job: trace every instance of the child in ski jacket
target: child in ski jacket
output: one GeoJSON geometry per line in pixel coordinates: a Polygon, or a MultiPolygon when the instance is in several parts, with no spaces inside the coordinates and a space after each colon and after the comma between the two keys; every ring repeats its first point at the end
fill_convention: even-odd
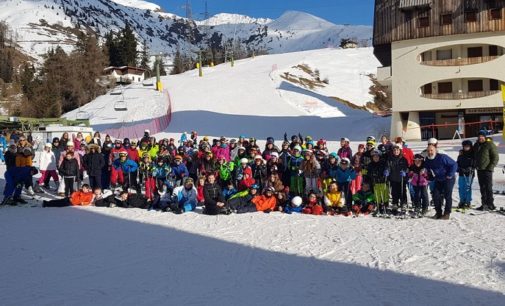
{"type": "Polygon", "coordinates": [[[472,188],[471,188],[475,174],[476,163],[475,158],[475,153],[473,149],[473,145],[470,140],[466,140],[462,142],[462,148],[459,155],[457,159],[458,169],[458,188],[460,200],[458,207],[461,208],[468,208],[471,206],[472,198],[472,188]]]}
{"type": "Polygon", "coordinates": [[[414,190],[414,196],[412,200],[415,209],[422,212],[427,212],[429,202],[428,197],[428,187],[427,187],[429,183],[427,170],[424,166],[424,157],[420,154],[416,154],[414,157],[414,161],[409,170],[409,174],[410,182],[414,190]]]}
{"type": "Polygon", "coordinates": [[[324,210],[317,198],[317,195],[314,193],[310,193],[308,196],[307,202],[304,206],[302,213],[305,214],[322,215],[324,212],[324,210]]]}
{"type": "Polygon", "coordinates": [[[373,212],[375,208],[375,198],[373,193],[371,190],[369,183],[365,182],[362,186],[362,189],[353,195],[353,204],[352,208],[353,212],[357,215],[361,213],[365,214],[365,215],[373,212]]]}
{"type": "Polygon", "coordinates": [[[330,215],[339,214],[347,214],[348,210],[345,201],[344,194],[338,189],[338,185],[336,181],[333,181],[329,184],[327,192],[324,193],[324,197],[323,202],[326,213],[330,215]]]}
{"type": "Polygon", "coordinates": [[[350,165],[350,160],[347,158],[343,158],[340,162],[339,166],[337,170],[337,181],[339,189],[344,193],[346,204],[348,209],[352,208],[351,207],[352,201],[352,193],[350,189],[351,182],[356,178],[356,173],[350,165]]]}

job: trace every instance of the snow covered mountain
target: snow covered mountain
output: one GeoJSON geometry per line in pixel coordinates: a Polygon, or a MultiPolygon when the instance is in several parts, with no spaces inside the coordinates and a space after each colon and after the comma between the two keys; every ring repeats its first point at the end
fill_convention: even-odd
{"type": "Polygon", "coordinates": [[[15,33],[19,44],[26,53],[37,58],[56,45],[60,45],[66,50],[71,50],[74,46],[77,31],[88,29],[97,33],[102,37],[111,30],[116,31],[127,23],[131,25],[140,41],[146,40],[152,53],[164,52],[170,58],[178,47],[184,52],[206,47],[210,44],[215,47],[223,46],[225,42],[234,39],[246,48],[266,50],[270,53],[280,53],[309,50],[327,47],[338,46],[341,38],[354,38],[363,44],[369,44],[372,34],[371,26],[336,25],[307,13],[297,12],[287,12],[276,20],[272,20],[231,14],[218,14],[204,21],[196,22],[163,11],[161,7],[155,4],[140,0],[82,0],[78,1],[66,0],[3,0],[0,12],[0,20],[6,21],[15,33]]]}
{"type": "Polygon", "coordinates": [[[213,16],[208,19],[201,21],[196,21],[196,25],[211,26],[216,26],[224,24],[253,24],[264,25],[272,22],[274,20],[267,18],[255,18],[244,15],[224,13],[220,13],[213,16]]]}

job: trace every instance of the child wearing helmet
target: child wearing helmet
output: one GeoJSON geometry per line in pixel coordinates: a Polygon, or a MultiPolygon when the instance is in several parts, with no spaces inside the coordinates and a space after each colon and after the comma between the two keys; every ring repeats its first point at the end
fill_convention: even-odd
{"type": "MultiPolygon", "coordinates": [[[[162,189],[163,184],[167,182],[168,178],[172,171],[170,165],[166,162],[164,158],[160,157],[158,157],[155,164],[153,165],[152,174],[152,175],[156,181],[156,185],[158,190],[162,189]]],[[[168,184],[170,188],[171,188],[175,187],[170,184],[168,184]]]]}
{"type": "Polygon", "coordinates": [[[467,209],[471,207],[472,197],[472,188],[473,180],[475,176],[476,162],[472,141],[468,140],[462,141],[462,148],[459,153],[457,160],[458,168],[458,188],[460,200],[458,207],[460,209],[467,209]]]}
{"type": "Polygon", "coordinates": [[[392,212],[395,216],[397,214],[399,209],[403,212],[405,211],[405,206],[407,203],[407,180],[408,162],[403,156],[402,152],[402,148],[400,144],[393,144],[392,154],[388,158],[387,163],[387,167],[389,174],[388,178],[390,182],[391,186],[392,206],[392,212]]]}
{"type": "Polygon", "coordinates": [[[291,199],[291,200],[282,210],[283,212],[288,214],[297,213],[302,213],[303,209],[303,200],[300,196],[296,196],[291,199]]]}
{"type": "Polygon", "coordinates": [[[288,162],[288,166],[290,175],[290,191],[293,196],[299,195],[297,196],[303,195],[304,189],[304,181],[303,172],[301,168],[301,165],[304,159],[301,154],[302,150],[300,145],[294,146],[292,155],[288,162]]]}
{"type": "Polygon", "coordinates": [[[428,197],[428,191],[427,187],[429,183],[428,180],[428,173],[424,165],[424,157],[420,154],[416,154],[414,157],[414,162],[409,168],[409,173],[410,183],[414,190],[414,196],[412,200],[416,214],[420,216],[425,215],[428,209],[429,200],[428,197]]]}
{"type": "Polygon", "coordinates": [[[350,211],[352,200],[352,194],[350,189],[351,183],[356,177],[356,173],[350,164],[350,160],[347,158],[342,158],[340,162],[339,166],[337,170],[337,181],[339,189],[343,192],[347,207],[350,211]]]}
{"type": "Polygon", "coordinates": [[[263,190],[263,195],[256,197],[255,197],[250,201],[255,204],[256,208],[257,211],[261,211],[262,212],[267,213],[271,212],[275,210],[277,206],[277,200],[275,196],[275,191],[273,187],[268,187],[263,190]]]}
{"type": "Polygon", "coordinates": [[[350,141],[349,139],[344,137],[345,138],[341,138],[340,144],[341,148],[340,147],[337,153],[341,159],[344,158],[352,159],[352,150],[350,147],[350,141]]]}
{"type": "Polygon", "coordinates": [[[380,150],[375,150],[371,152],[371,160],[367,167],[367,174],[364,179],[364,180],[370,183],[373,190],[375,201],[376,199],[377,208],[376,213],[385,213],[389,202],[389,188],[387,184],[387,176],[389,176],[389,172],[386,168],[386,164],[385,159],[381,158],[382,154],[380,150]]]}
{"type": "Polygon", "coordinates": [[[117,173],[122,173],[123,181],[119,180],[118,183],[123,186],[123,190],[127,190],[128,188],[132,188],[137,189],[137,176],[138,164],[132,160],[128,158],[128,154],[125,150],[119,153],[119,158],[113,163],[113,167],[117,173]]]}

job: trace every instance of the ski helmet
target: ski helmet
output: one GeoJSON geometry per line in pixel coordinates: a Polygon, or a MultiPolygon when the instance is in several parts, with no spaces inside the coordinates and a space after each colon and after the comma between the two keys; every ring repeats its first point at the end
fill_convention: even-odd
{"type": "Polygon", "coordinates": [[[380,157],[381,155],[382,157],[382,152],[378,150],[374,150],[371,152],[371,156],[375,156],[375,155],[380,157]]]}
{"type": "Polygon", "coordinates": [[[246,158],[242,158],[240,161],[241,164],[247,164],[248,163],[248,159],[246,158]]]}
{"type": "Polygon", "coordinates": [[[302,205],[303,201],[301,197],[299,196],[295,196],[291,201],[292,205],[296,207],[300,207],[302,205]]]}
{"type": "Polygon", "coordinates": [[[345,157],[346,158],[342,158],[342,161],[341,159],[340,164],[347,165],[351,164],[350,163],[350,160],[349,159],[345,157]]]}
{"type": "Polygon", "coordinates": [[[367,142],[373,141],[375,144],[376,140],[374,136],[369,136],[366,138],[367,142]]]}
{"type": "Polygon", "coordinates": [[[428,141],[428,145],[437,145],[438,141],[436,138],[430,138],[428,141]]]}
{"type": "Polygon", "coordinates": [[[414,159],[415,160],[420,160],[424,161],[424,157],[420,154],[415,154],[414,159]]]}

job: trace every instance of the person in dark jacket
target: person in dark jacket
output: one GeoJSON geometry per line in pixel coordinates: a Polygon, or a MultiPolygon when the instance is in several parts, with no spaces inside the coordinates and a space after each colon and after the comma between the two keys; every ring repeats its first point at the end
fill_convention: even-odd
{"type": "Polygon", "coordinates": [[[26,200],[21,199],[22,186],[26,185],[27,181],[31,180],[33,176],[37,174],[38,170],[33,167],[24,166],[26,167],[14,167],[9,169],[4,173],[6,183],[3,194],[4,194],[4,198],[1,204],[4,205],[16,205],[17,203],[26,204],[26,200]]]}
{"type": "Polygon", "coordinates": [[[371,184],[378,209],[377,213],[385,213],[387,208],[389,204],[389,187],[387,183],[387,178],[386,174],[389,175],[387,168],[386,161],[382,158],[382,154],[380,150],[375,150],[371,152],[372,159],[369,163],[366,168],[367,174],[365,181],[371,184]]]}
{"type": "Polygon", "coordinates": [[[475,163],[481,194],[482,206],[476,209],[481,210],[495,210],[493,192],[493,172],[498,162],[499,158],[497,148],[491,138],[487,138],[487,131],[480,131],[478,139],[474,146],[475,156],[475,163]]]}
{"type": "Polygon", "coordinates": [[[74,153],[70,151],[66,153],[65,159],[61,163],[58,169],[59,173],[63,177],[65,186],[65,197],[69,197],[74,191],[74,183],[77,181],[79,173],[79,165],[77,161],[74,157],[74,153]]]}
{"type": "Polygon", "coordinates": [[[102,170],[105,165],[105,161],[100,151],[100,146],[95,144],[91,144],[88,148],[89,148],[89,152],[83,156],[83,164],[86,171],[89,177],[89,181],[92,189],[98,188],[102,187],[101,181],[102,177],[102,170]]]}
{"type": "Polygon", "coordinates": [[[394,144],[392,149],[392,153],[389,157],[387,161],[387,175],[391,185],[392,205],[392,210],[393,214],[397,213],[399,208],[404,211],[404,207],[407,203],[407,192],[406,188],[408,180],[407,176],[408,170],[408,162],[402,154],[402,149],[400,144],[394,144]]]}
{"type": "Polygon", "coordinates": [[[438,153],[435,145],[429,145],[427,151],[427,156],[425,162],[425,166],[428,172],[429,181],[434,181],[433,199],[434,201],[436,212],[434,219],[438,219],[449,220],[452,207],[452,194],[455,182],[455,174],[457,170],[457,163],[447,155],[438,153]],[[442,199],[445,199],[445,208],[442,215],[442,199]]]}
{"type": "Polygon", "coordinates": [[[126,208],[135,208],[146,209],[150,206],[147,200],[143,195],[139,194],[130,194],[126,191],[122,191],[119,196],[119,198],[116,198],[114,204],[119,207],[126,208]]]}
{"type": "Polygon", "coordinates": [[[204,205],[205,207],[203,213],[208,215],[229,214],[230,211],[225,202],[224,197],[222,193],[222,189],[216,181],[215,174],[209,173],[207,176],[207,182],[204,186],[204,205]]]}
{"type": "Polygon", "coordinates": [[[458,208],[463,209],[470,208],[472,200],[472,185],[475,174],[475,154],[473,150],[473,146],[471,140],[466,140],[462,142],[462,150],[460,150],[459,155],[457,159],[458,169],[458,188],[460,200],[458,208]]]}
{"type": "Polygon", "coordinates": [[[17,167],[16,166],[17,147],[15,143],[11,143],[8,148],[4,156],[5,159],[6,169],[9,170],[15,167],[17,167]]]}

